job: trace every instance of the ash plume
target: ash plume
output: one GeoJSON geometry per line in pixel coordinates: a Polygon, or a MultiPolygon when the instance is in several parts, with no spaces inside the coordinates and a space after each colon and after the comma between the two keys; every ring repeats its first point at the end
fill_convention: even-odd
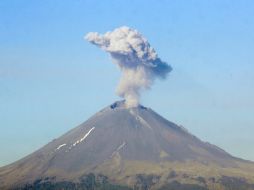
{"type": "Polygon", "coordinates": [[[86,35],[85,38],[87,40],[91,43],[99,47],[110,54],[114,63],[119,67],[122,72],[122,75],[116,90],[117,94],[125,99],[127,107],[135,107],[139,104],[140,92],[146,89],[150,88],[156,78],[165,79],[170,71],[172,70],[171,66],[164,62],[160,59],[155,51],[150,45],[148,41],[136,30],[125,26],[117,28],[113,31],[107,32],[104,34],[100,34],[96,32],[91,32],[86,35]]]}

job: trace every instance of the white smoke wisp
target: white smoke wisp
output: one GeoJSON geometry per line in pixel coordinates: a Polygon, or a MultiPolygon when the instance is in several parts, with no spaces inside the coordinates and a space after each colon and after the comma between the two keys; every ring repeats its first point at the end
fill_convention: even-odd
{"type": "Polygon", "coordinates": [[[102,35],[96,32],[91,32],[86,35],[85,38],[87,40],[91,43],[99,47],[110,54],[112,58],[114,63],[117,64],[122,72],[122,75],[116,91],[119,96],[124,98],[126,101],[125,103],[127,107],[135,107],[139,104],[140,92],[146,89],[149,89],[153,83],[153,81],[157,78],[165,79],[170,71],[172,70],[171,66],[161,60],[156,53],[149,43],[138,31],[125,26],[118,28],[111,32],[108,32],[102,35]]]}

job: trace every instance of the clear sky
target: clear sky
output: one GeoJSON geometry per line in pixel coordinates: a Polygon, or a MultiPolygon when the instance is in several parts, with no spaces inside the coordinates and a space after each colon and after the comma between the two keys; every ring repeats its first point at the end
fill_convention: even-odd
{"type": "Polygon", "coordinates": [[[137,29],[148,39],[159,55],[161,59],[168,62],[174,68],[167,80],[163,81],[156,81],[151,90],[142,95],[142,104],[153,109],[166,118],[178,124],[182,125],[199,138],[219,146],[235,156],[247,159],[254,160],[254,21],[254,1],[250,0],[173,0],[123,0],[98,1],[76,0],[45,0],[41,1],[27,0],[0,0],[0,7],[0,166],[10,163],[30,153],[79,124],[104,107],[119,99],[115,94],[115,87],[118,81],[120,73],[107,54],[101,50],[86,42],[83,38],[87,32],[94,31],[102,33],[124,25],[137,29]]]}

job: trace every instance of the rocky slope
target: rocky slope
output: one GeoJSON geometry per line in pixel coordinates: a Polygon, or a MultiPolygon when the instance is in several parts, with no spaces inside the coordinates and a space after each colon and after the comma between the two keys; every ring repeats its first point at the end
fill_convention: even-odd
{"type": "Polygon", "coordinates": [[[231,189],[254,189],[254,164],[232,156],[218,147],[202,141],[188,132],[186,129],[171,122],[163,118],[152,110],[141,105],[135,108],[125,108],[124,101],[120,101],[113,104],[100,111],[84,123],[49,143],[42,148],[28,156],[10,165],[0,168],[0,185],[1,189],[45,189],[45,187],[55,189],[196,189],[212,189],[216,190],[231,189]]]}

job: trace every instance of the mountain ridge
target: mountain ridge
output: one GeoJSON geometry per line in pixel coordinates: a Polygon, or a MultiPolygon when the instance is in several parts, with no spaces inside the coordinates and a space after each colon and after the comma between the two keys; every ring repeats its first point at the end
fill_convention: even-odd
{"type": "Polygon", "coordinates": [[[98,112],[86,121],[24,158],[12,164],[0,168],[0,187],[12,187],[21,186],[27,184],[32,184],[39,179],[53,179],[54,182],[66,181],[72,183],[79,181],[83,177],[91,174],[95,176],[105,176],[109,182],[128,186],[132,186],[145,179],[158,182],[154,183],[150,182],[151,188],[157,189],[168,183],[173,183],[172,179],[181,183],[192,183],[205,186],[204,184],[195,179],[203,178],[210,185],[215,184],[220,185],[220,180],[225,176],[246,179],[246,183],[254,184],[254,163],[235,157],[218,147],[209,143],[204,142],[189,132],[183,127],[175,124],[162,117],[151,109],[140,105],[134,108],[126,108],[123,100],[110,105],[98,112]],[[173,179],[168,177],[172,172],[177,174],[173,179]],[[213,177],[217,183],[208,180],[213,177]]]}

